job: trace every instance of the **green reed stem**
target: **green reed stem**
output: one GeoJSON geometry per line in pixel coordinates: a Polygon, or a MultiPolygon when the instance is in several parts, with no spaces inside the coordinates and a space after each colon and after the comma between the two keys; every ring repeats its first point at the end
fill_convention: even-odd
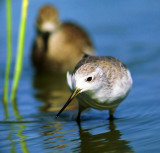
{"type": "Polygon", "coordinates": [[[15,69],[13,81],[12,88],[11,97],[11,101],[13,101],[14,100],[16,96],[16,92],[17,90],[20,77],[22,69],[23,61],[23,52],[24,48],[25,32],[26,22],[27,16],[28,0],[23,0],[22,4],[22,8],[21,13],[22,11],[20,25],[19,34],[18,47],[17,52],[17,56],[15,69]]]}
{"type": "Polygon", "coordinates": [[[8,106],[8,90],[9,82],[10,68],[11,64],[12,52],[12,38],[11,29],[12,31],[11,26],[11,0],[6,0],[6,9],[7,21],[6,25],[7,27],[7,59],[6,68],[5,77],[4,86],[3,99],[4,105],[5,115],[7,119],[9,117],[8,106]]]}
{"type": "Polygon", "coordinates": [[[22,120],[22,116],[21,116],[18,108],[17,103],[15,100],[15,98],[12,102],[12,106],[15,118],[17,119],[15,120],[22,120]]]}

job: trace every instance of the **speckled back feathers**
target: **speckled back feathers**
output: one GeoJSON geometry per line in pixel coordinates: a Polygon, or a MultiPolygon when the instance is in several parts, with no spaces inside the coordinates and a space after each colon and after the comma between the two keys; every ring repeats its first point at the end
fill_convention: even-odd
{"type": "Polygon", "coordinates": [[[90,73],[94,71],[98,66],[102,68],[105,73],[107,78],[108,78],[109,83],[112,83],[113,80],[116,80],[117,76],[118,77],[122,78],[125,74],[126,77],[127,73],[127,67],[119,60],[113,57],[109,56],[87,56],[85,57],[77,64],[73,73],[75,73],[77,71],[83,71],[83,73],[90,73]]]}

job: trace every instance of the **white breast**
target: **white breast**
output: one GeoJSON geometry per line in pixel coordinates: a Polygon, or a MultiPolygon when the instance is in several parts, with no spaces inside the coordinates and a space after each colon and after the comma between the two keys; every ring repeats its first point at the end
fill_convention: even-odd
{"type": "Polygon", "coordinates": [[[127,71],[127,75],[122,78],[123,79],[118,79],[113,86],[111,90],[106,88],[103,88],[94,94],[89,94],[88,96],[84,94],[78,96],[79,99],[82,104],[87,106],[90,105],[90,107],[101,110],[110,109],[110,108],[118,106],[121,102],[125,99],[132,87],[132,80],[131,75],[128,69],[127,71]]]}
{"type": "MultiPolygon", "coordinates": [[[[92,93],[86,92],[87,93],[82,93],[79,95],[77,97],[82,105],[85,107],[91,107],[99,110],[103,110],[110,109],[110,108],[118,106],[121,101],[127,96],[132,87],[132,80],[131,75],[128,69],[127,71],[127,75],[122,78],[117,79],[112,88],[113,89],[108,89],[107,87],[102,88],[98,91],[96,93],[92,93]]],[[[74,90],[75,86],[75,84],[73,76],[68,73],[67,74],[67,82],[70,89],[70,90],[74,90]]]]}

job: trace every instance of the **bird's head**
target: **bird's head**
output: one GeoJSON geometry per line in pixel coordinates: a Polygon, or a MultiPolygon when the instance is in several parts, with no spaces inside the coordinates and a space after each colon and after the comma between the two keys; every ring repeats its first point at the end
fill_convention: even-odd
{"type": "Polygon", "coordinates": [[[106,79],[105,74],[101,67],[100,68],[97,64],[93,63],[88,63],[83,65],[79,68],[78,68],[73,77],[75,89],[80,89],[82,93],[83,92],[95,92],[100,88],[102,87],[103,83],[104,80],[106,79]]]}
{"type": "Polygon", "coordinates": [[[58,117],[61,113],[75,97],[79,94],[83,92],[84,92],[92,94],[96,92],[100,89],[101,89],[104,84],[104,81],[106,81],[106,76],[104,72],[101,67],[94,63],[88,63],[83,65],[76,70],[73,75],[67,78],[68,83],[70,87],[73,92],[68,100],[61,110],[59,112],[56,117],[58,117]]]}
{"type": "Polygon", "coordinates": [[[36,26],[39,31],[44,32],[52,32],[56,29],[59,24],[58,12],[57,12],[56,8],[52,7],[54,6],[48,5],[46,5],[42,7],[39,12],[36,22],[36,26]]]}

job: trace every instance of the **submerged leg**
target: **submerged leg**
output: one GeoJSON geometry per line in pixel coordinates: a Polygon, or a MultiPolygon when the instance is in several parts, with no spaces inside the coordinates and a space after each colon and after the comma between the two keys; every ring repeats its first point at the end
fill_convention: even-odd
{"type": "Polygon", "coordinates": [[[78,114],[76,120],[78,122],[80,122],[80,118],[81,112],[79,109],[78,114]]]}
{"type": "Polygon", "coordinates": [[[109,118],[107,119],[111,120],[114,120],[115,119],[113,115],[116,109],[117,108],[113,109],[110,109],[109,112],[109,118]]]}
{"type": "Polygon", "coordinates": [[[79,124],[80,121],[80,117],[81,113],[85,108],[83,106],[79,104],[78,114],[76,120],[79,124]]]}

